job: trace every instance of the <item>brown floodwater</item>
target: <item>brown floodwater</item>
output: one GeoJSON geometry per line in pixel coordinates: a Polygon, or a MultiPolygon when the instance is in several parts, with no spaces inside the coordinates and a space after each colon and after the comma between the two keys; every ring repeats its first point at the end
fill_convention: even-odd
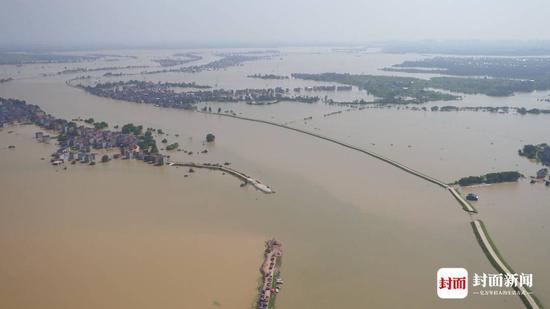
{"type": "MultiPolygon", "coordinates": [[[[444,190],[362,154],[305,135],[269,126],[219,116],[174,110],[95,97],[63,84],[70,76],[39,77],[40,67],[23,66],[29,77],[0,85],[0,96],[21,98],[61,118],[90,117],[113,124],[136,123],[165,130],[170,141],[176,141],[195,155],[173,152],[174,160],[204,162],[231,162],[233,167],[263,181],[278,193],[266,196],[249,187],[241,188],[237,179],[217,172],[198,171],[185,179],[186,169],[165,166],[159,168],[133,161],[115,161],[94,166],[69,165],[67,170],[50,166],[45,159],[56,147],[37,143],[31,139],[36,127],[28,126],[0,130],[1,203],[0,212],[0,240],[1,256],[0,306],[26,308],[148,308],[161,306],[167,308],[250,308],[254,302],[264,239],[275,236],[283,242],[285,252],[282,270],[285,285],[277,299],[278,308],[350,308],[383,307],[455,308],[522,307],[516,296],[473,296],[457,301],[438,300],[435,289],[435,273],[439,267],[465,267],[472,273],[495,273],[479,247],[469,225],[470,218],[444,190]],[[205,135],[211,131],[217,138],[213,145],[203,143],[205,135]],[[4,149],[11,144],[18,146],[13,150],[4,149]],[[207,148],[208,154],[196,154],[207,148]]],[[[492,115],[485,113],[425,113],[391,109],[352,111],[322,118],[323,114],[344,108],[319,104],[282,103],[268,106],[250,106],[242,104],[213,105],[236,110],[247,116],[284,122],[372,149],[448,182],[460,177],[503,169],[517,169],[530,175],[538,166],[516,155],[523,142],[544,142],[547,119],[543,116],[492,115]],[[314,115],[310,122],[302,119],[314,115]]],[[[548,189],[522,182],[516,185],[474,188],[481,197],[478,217],[485,221],[500,250],[517,272],[534,272],[536,295],[547,302],[550,274],[546,265],[550,249],[545,243],[548,189]]],[[[271,60],[251,62],[239,67],[193,74],[159,74],[144,77],[167,81],[193,81],[231,88],[262,87],[267,81],[245,79],[248,74],[334,71],[371,73],[378,68],[396,63],[416,55],[309,53],[292,49],[271,60]]],[[[156,52],[141,52],[135,63],[147,62],[156,52]]],[[[53,72],[66,65],[50,65],[53,72]]],[[[298,82],[300,86],[315,84],[298,82]]]]}

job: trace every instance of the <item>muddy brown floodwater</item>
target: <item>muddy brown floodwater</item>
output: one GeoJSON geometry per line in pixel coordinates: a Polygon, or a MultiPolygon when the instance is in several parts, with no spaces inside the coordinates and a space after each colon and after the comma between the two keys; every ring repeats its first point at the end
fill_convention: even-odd
{"type": "MultiPolygon", "coordinates": [[[[185,178],[186,168],[155,167],[139,162],[117,160],[95,166],[69,165],[66,171],[39,159],[54,151],[55,145],[38,144],[31,138],[37,127],[19,126],[0,130],[0,251],[0,308],[213,308],[251,308],[254,304],[264,241],[274,236],[285,244],[282,274],[285,284],[277,299],[277,308],[391,308],[412,306],[420,308],[518,308],[523,305],[517,296],[494,297],[474,295],[459,301],[438,300],[435,289],[435,275],[439,267],[464,267],[472,273],[495,273],[478,245],[469,224],[470,218],[444,190],[367,156],[312,137],[279,128],[229,118],[94,97],[63,83],[71,76],[40,77],[41,67],[22,67],[25,78],[0,85],[0,96],[27,100],[59,118],[91,117],[119,125],[131,122],[165,130],[183,148],[194,152],[193,156],[173,151],[172,158],[178,161],[225,162],[270,185],[278,193],[265,196],[250,187],[241,188],[236,178],[213,171],[199,170],[185,178]],[[209,131],[216,135],[215,143],[206,145],[203,140],[209,131]],[[13,143],[17,149],[4,149],[13,143]]],[[[229,103],[227,109],[240,109],[242,115],[285,122],[305,118],[310,112],[320,116],[309,122],[297,121],[293,125],[369,148],[446,181],[495,169],[518,169],[527,174],[537,166],[516,157],[518,144],[542,139],[543,118],[503,118],[513,116],[466,113],[440,115],[391,110],[368,110],[349,112],[325,118],[321,114],[339,109],[316,104],[310,105],[280,103],[263,108],[229,103]],[[516,133],[501,132],[509,125],[517,129],[516,133]],[[471,141],[473,150],[464,150],[464,141],[471,141]]],[[[550,276],[546,263],[550,249],[543,241],[548,234],[544,221],[549,207],[542,207],[549,191],[523,183],[474,190],[482,197],[478,209],[500,251],[517,272],[534,272],[534,290],[545,303],[550,276]],[[526,242],[527,234],[537,241],[526,242]]],[[[333,71],[364,67],[365,73],[402,60],[406,56],[384,55],[313,54],[291,50],[271,60],[252,62],[225,70],[192,74],[163,74],[154,77],[166,81],[191,81],[232,85],[238,75],[243,89],[250,83],[267,83],[246,79],[246,74],[333,71]]],[[[139,58],[127,64],[146,63],[147,53],[139,58]]]]}

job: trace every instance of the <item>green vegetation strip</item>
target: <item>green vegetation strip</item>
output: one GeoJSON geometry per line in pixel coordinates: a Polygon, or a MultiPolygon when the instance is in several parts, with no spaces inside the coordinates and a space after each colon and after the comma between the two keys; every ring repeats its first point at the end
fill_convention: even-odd
{"type": "Polygon", "coordinates": [[[447,101],[461,99],[456,95],[445,93],[430,89],[443,87],[435,87],[432,80],[424,80],[410,77],[348,74],[332,73],[313,74],[299,73],[292,73],[293,78],[323,82],[335,82],[347,85],[355,86],[366,91],[377,98],[373,103],[388,104],[418,104],[433,101],[447,101]]]}
{"type": "Polygon", "coordinates": [[[479,176],[470,176],[462,178],[457,182],[460,186],[465,186],[483,184],[483,183],[488,184],[507,182],[516,182],[523,175],[516,171],[504,171],[506,172],[490,173],[479,176]]]}
{"type": "MultiPolygon", "coordinates": [[[[507,264],[490,237],[484,224],[481,220],[475,220],[470,222],[477,240],[481,248],[493,266],[498,271],[505,274],[515,274],[512,268],[507,264]]],[[[519,293],[520,298],[527,308],[544,308],[540,301],[538,299],[528,287],[521,286],[513,288],[519,293]]]]}

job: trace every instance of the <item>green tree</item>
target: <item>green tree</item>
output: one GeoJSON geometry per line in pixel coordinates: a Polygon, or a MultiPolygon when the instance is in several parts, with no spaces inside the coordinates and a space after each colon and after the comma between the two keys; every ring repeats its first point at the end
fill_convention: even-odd
{"type": "Polygon", "coordinates": [[[106,122],[102,121],[103,122],[98,122],[94,123],[94,127],[97,129],[102,130],[108,127],[108,124],[106,122]]]}
{"type": "Polygon", "coordinates": [[[206,136],[206,140],[207,142],[211,142],[215,141],[215,135],[211,133],[208,133],[206,136]]]}
{"type": "Polygon", "coordinates": [[[530,159],[535,159],[538,151],[537,147],[534,145],[528,144],[530,145],[525,145],[521,151],[520,150],[520,155],[525,156],[530,159]]]}
{"type": "Polygon", "coordinates": [[[460,179],[458,182],[460,186],[467,186],[472,185],[479,184],[483,183],[484,180],[483,177],[479,176],[468,176],[470,177],[465,177],[460,179]]]}
{"type": "Polygon", "coordinates": [[[169,151],[174,150],[178,148],[179,148],[179,144],[178,143],[174,143],[172,144],[171,144],[167,146],[166,145],[166,150],[169,151]]]}
{"type": "Polygon", "coordinates": [[[128,124],[126,124],[122,127],[121,132],[125,134],[129,134],[132,133],[137,136],[141,135],[143,132],[143,126],[139,125],[140,126],[135,126],[134,124],[130,123],[128,124]]]}

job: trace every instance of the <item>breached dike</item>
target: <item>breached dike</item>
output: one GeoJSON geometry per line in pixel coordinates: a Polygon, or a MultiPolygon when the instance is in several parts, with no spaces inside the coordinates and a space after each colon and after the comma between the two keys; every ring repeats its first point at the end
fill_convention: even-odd
{"type": "Polygon", "coordinates": [[[219,170],[234,176],[242,180],[247,184],[251,184],[253,186],[258,190],[266,194],[271,194],[276,192],[268,186],[262,183],[258,180],[251,177],[241,172],[235,170],[231,168],[218,164],[214,164],[204,163],[204,164],[189,162],[168,162],[168,166],[182,166],[189,167],[202,168],[214,170],[219,170]]]}
{"type": "Polygon", "coordinates": [[[274,193],[274,191],[270,188],[267,185],[263,184],[257,180],[252,178],[247,178],[246,181],[251,184],[257,189],[263,192],[264,193],[274,193]]]}

